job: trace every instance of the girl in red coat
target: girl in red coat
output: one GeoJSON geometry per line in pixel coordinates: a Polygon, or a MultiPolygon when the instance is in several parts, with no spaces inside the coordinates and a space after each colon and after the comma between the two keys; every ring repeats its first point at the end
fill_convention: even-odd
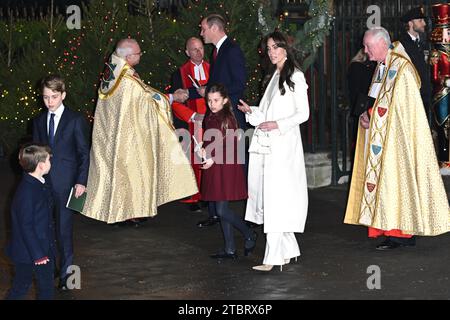
{"type": "Polygon", "coordinates": [[[245,239],[244,250],[244,255],[248,255],[255,248],[257,234],[248,227],[241,218],[236,215],[229,207],[228,201],[247,199],[247,186],[242,163],[238,162],[237,150],[239,139],[239,133],[237,123],[233,113],[230,99],[224,86],[220,84],[213,84],[207,92],[207,103],[209,108],[203,121],[203,148],[197,153],[204,159],[202,163],[203,175],[201,187],[202,200],[209,201],[209,209],[215,211],[220,220],[225,242],[224,250],[212,255],[211,258],[219,259],[228,258],[235,259],[237,256],[233,233],[233,227],[238,229],[243,235],[245,239]]]}

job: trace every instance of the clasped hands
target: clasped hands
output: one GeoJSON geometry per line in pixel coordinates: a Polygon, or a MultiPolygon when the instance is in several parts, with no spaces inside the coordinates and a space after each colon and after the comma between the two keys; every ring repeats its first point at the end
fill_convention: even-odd
{"type": "MultiPolygon", "coordinates": [[[[261,123],[257,126],[260,130],[265,131],[271,131],[277,129],[278,129],[278,125],[276,121],[267,121],[261,123]]],[[[241,111],[247,114],[251,114],[253,112],[252,111],[249,105],[241,99],[239,100],[241,105],[237,105],[237,108],[241,111]]]]}

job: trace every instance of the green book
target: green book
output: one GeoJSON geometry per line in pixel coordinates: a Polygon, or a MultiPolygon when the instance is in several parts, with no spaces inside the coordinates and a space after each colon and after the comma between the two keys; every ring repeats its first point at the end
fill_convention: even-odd
{"type": "Polygon", "coordinates": [[[81,213],[83,209],[85,202],[87,193],[85,192],[80,196],[77,199],[75,196],[75,188],[74,186],[71,190],[66,206],[68,208],[81,213]]]}

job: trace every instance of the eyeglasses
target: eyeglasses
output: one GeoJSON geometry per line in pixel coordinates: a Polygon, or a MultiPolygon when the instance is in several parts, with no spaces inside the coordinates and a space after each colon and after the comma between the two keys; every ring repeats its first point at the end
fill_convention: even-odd
{"type": "Polygon", "coordinates": [[[137,55],[141,56],[144,54],[142,52],[138,52],[138,53],[129,54],[129,56],[133,55],[137,55]]]}

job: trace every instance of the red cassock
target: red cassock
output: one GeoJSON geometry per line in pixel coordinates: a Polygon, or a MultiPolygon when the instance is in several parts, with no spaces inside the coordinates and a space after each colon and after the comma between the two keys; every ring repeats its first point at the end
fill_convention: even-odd
{"type": "MultiPolygon", "coordinates": [[[[172,108],[176,117],[188,123],[191,136],[195,134],[197,141],[202,141],[202,130],[196,130],[199,132],[195,132],[193,123],[189,121],[194,113],[205,114],[206,110],[206,105],[204,97],[198,99],[189,99],[185,104],[177,102],[172,102],[172,108]]],[[[194,64],[189,60],[179,68],[181,78],[182,86],[183,90],[194,86],[189,78],[188,75],[195,79],[194,64]]],[[[195,156],[194,151],[195,144],[191,141],[191,162],[192,166],[199,190],[201,185],[201,179],[202,171],[199,164],[194,163],[195,156]]],[[[207,62],[203,61],[203,68],[206,78],[205,80],[197,80],[201,85],[205,85],[208,82],[210,65],[207,62]]],[[[200,192],[182,202],[197,202],[203,199],[200,192]]]]}
{"type": "Polygon", "coordinates": [[[411,238],[412,236],[413,235],[405,234],[400,230],[396,229],[389,230],[387,231],[369,227],[368,230],[368,236],[372,238],[376,238],[380,236],[392,237],[405,238],[411,238]]]}
{"type": "MultiPolygon", "coordinates": [[[[209,169],[203,170],[201,189],[202,199],[208,201],[229,201],[247,199],[247,190],[246,179],[244,173],[243,165],[237,163],[237,146],[238,140],[236,136],[229,135],[223,138],[219,138],[220,142],[214,145],[223,145],[215,150],[208,146],[216,140],[204,141],[204,146],[207,151],[210,149],[212,150],[211,154],[207,155],[208,158],[212,157],[215,160],[223,159],[222,164],[218,163],[214,163],[209,169]],[[230,153],[227,149],[232,149],[233,153],[232,157],[227,157],[227,152],[230,153]],[[225,161],[231,159],[234,161],[225,161]]],[[[216,129],[221,130],[221,123],[217,114],[209,113],[204,120],[203,124],[205,132],[209,129],[216,129]]],[[[207,137],[206,133],[204,136],[207,137]]]]}

